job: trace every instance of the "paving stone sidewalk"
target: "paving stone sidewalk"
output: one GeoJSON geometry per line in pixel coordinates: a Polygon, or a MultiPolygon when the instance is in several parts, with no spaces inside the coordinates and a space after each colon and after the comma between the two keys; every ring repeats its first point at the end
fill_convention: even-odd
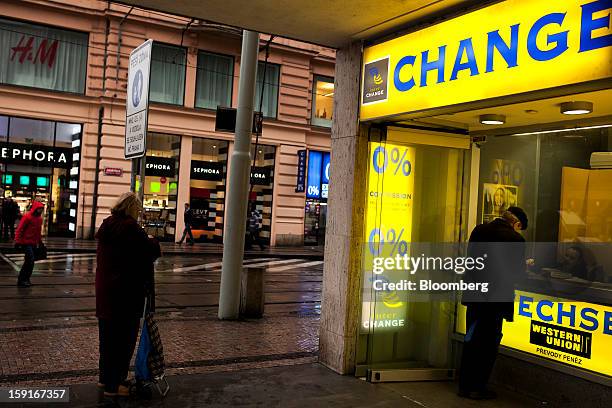
{"type": "MultiPolygon", "coordinates": [[[[231,370],[315,361],[317,357],[319,318],[318,313],[288,313],[272,309],[262,320],[218,321],[215,309],[200,310],[196,313],[183,312],[161,313],[158,318],[169,375],[231,370]]],[[[50,318],[0,322],[0,386],[25,385],[75,384],[97,380],[98,348],[98,335],[97,320],[92,316],[76,316],[68,318],[50,318]]]]}

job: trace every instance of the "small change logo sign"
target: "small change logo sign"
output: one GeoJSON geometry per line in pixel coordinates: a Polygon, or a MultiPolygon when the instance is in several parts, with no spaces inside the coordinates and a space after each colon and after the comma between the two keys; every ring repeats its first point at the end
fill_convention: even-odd
{"type": "Polygon", "coordinates": [[[367,63],[364,68],[364,75],[362,103],[365,105],[370,103],[386,101],[388,92],[388,81],[389,59],[390,58],[386,57],[375,61],[367,63]]]}

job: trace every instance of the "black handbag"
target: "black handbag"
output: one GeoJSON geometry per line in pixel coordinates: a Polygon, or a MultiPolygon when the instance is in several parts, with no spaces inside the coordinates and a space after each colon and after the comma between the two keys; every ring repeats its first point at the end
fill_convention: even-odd
{"type": "Polygon", "coordinates": [[[36,261],[43,260],[47,258],[47,250],[46,246],[42,243],[40,245],[34,248],[34,260],[36,261]]]}

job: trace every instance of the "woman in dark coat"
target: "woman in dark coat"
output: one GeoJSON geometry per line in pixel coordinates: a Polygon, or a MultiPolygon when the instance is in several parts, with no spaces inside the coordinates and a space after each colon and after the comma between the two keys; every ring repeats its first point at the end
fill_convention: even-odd
{"type": "Polygon", "coordinates": [[[106,396],[129,396],[129,387],[126,381],[130,362],[135,348],[140,322],[143,312],[145,297],[153,294],[154,285],[153,270],[153,263],[161,254],[158,242],[146,234],[137,221],[142,208],[140,201],[134,193],[124,193],[111,210],[111,216],[104,220],[96,235],[98,241],[97,250],[97,266],[95,283],[96,295],[96,313],[99,323],[100,357],[99,361],[100,377],[99,387],[103,387],[106,396]]]}

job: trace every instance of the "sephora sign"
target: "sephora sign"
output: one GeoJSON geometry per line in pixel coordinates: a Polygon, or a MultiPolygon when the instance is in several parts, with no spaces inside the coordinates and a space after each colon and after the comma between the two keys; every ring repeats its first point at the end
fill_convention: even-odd
{"type": "Polygon", "coordinates": [[[67,148],[39,145],[8,143],[4,143],[0,145],[0,160],[8,164],[24,164],[45,167],[49,167],[72,168],[73,153],[71,148],[67,148]]]}

